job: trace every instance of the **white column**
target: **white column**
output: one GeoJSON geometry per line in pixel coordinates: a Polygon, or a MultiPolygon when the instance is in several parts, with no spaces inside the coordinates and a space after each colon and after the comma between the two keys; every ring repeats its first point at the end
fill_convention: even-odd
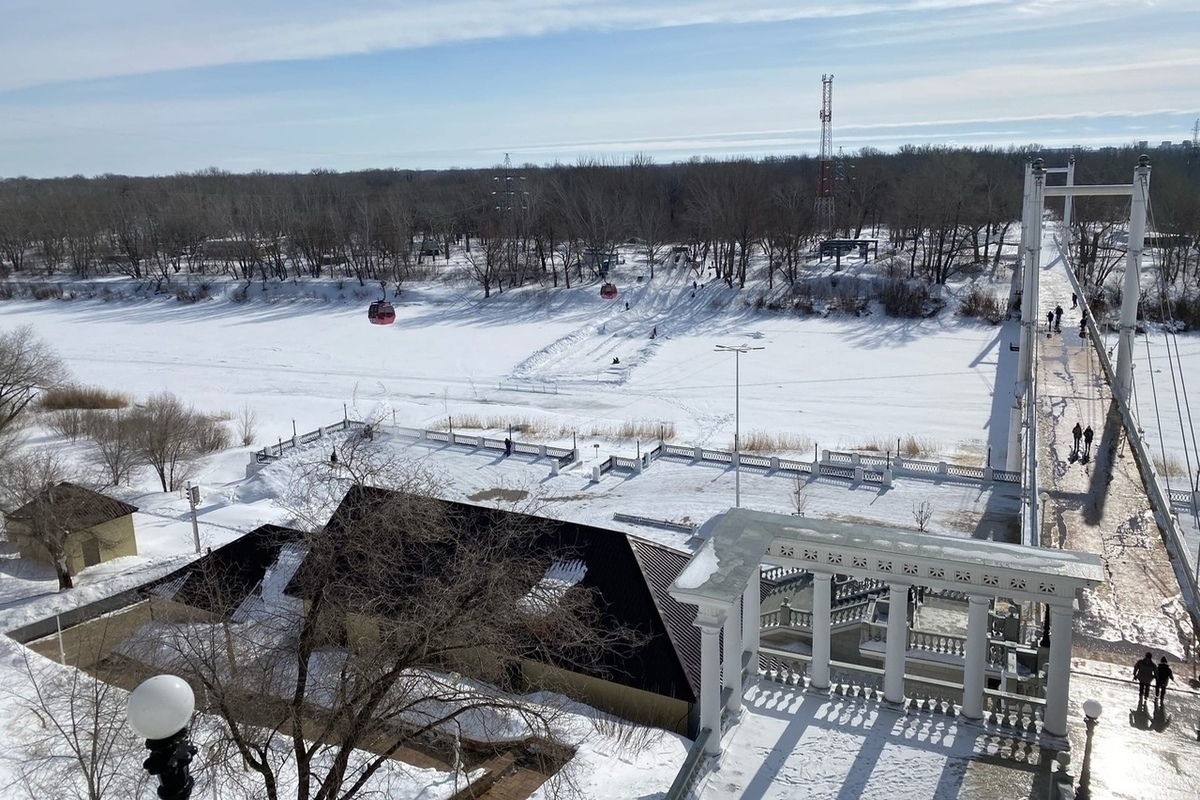
{"type": "Polygon", "coordinates": [[[1120,320],[1120,327],[1114,392],[1119,402],[1127,409],[1131,398],[1133,345],[1140,294],[1140,273],[1142,252],[1144,245],[1146,214],[1150,175],[1149,157],[1142,156],[1135,171],[1132,189],[1130,221],[1120,320]]]}
{"type": "Polygon", "coordinates": [[[721,710],[720,695],[721,681],[719,651],[719,631],[724,620],[722,616],[698,615],[696,622],[701,634],[700,728],[712,731],[705,751],[710,755],[719,755],[721,751],[721,710]]]}
{"type": "Polygon", "coordinates": [[[904,677],[908,627],[907,613],[909,584],[890,583],[890,591],[886,641],[884,689],[884,701],[898,704],[903,702],[903,681],[904,677]]]}
{"type": "Polygon", "coordinates": [[[730,714],[736,716],[741,713],[742,703],[742,666],[741,625],[742,617],[741,610],[735,603],[728,613],[724,626],[723,688],[731,690],[726,704],[726,708],[730,714]]]}
{"type": "Polygon", "coordinates": [[[1051,641],[1045,691],[1046,697],[1044,728],[1046,733],[1056,736],[1065,736],[1067,731],[1067,716],[1072,636],[1072,625],[1073,609],[1069,606],[1050,606],[1050,637],[1051,641]]]}
{"type": "MultiPolygon", "coordinates": [[[[1064,199],[1063,225],[1064,229],[1063,234],[1063,244],[1068,247],[1071,240],[1073,217],[1073,195],[1067,194],[1064,199]]],[[[1075,186],[1074,180],[1075,170],[1076,163],[1074,155],[1069,157],[1066,174],[1066,186],[1075,186]]]]}
{"type": "Polygon", "coordinates": [[[830,684],[830,673],[831,591],[832,574],[813,572],[812,642],[812,659],[810,669],[810,681],[812,689],[827,690],[830,684]]]}
{"type": "Polygon", "coordinates": [[[1027,165],[1026,186],[1022,216],[1021,258],[1022,266],[1021,334],[1018,358],[1017,386],[1024,386],[1030,376],[1033,343],[1038,322],[1037,274],[1038,264],[1037,258],[1040,251],[1040,229],[1041,209],[1035,206],[1034,176],[1039,175],[1044,181],[1044,174],[1041,170],[1041,159],[1034,165],[1027,165]]]}
{"type": "Polygon", "coordinates": [[[748,672],[752,678],[757,675],[759,666],[759,654],[761,623],[760,596],[760,570],[757,566],[753,571],[743,595],[743,613],[742,634],[743,652],[749,656],[746,660],[748,672]]]}
{"type": "Polygon", "coordinates": [[[985,683],[986,656],[989,644],[987,633],[987,626],[989,601],[987,597],[971,595],[969,599],[968,625],[965,652],[965,660],[962,716],[968,719],[980,719],[983,715],[983,695],[985,683]]]}

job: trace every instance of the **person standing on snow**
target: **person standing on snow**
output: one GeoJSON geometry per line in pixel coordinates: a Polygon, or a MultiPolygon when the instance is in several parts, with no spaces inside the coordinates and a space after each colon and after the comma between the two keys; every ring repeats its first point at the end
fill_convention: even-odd
{"type": "Polygon", "coordinates": [[[1078,421],[1072,430],[1073,440],[1074,440],[1073,453],[1078,455],[1082,434],[1082,429],[1080,424],[1078,421]]]}
{"type": "Polygon", "coordinates": [[[1090,425],[1083,431],[1083,437],[1085,446],[1084,457],[1087,458],[1090,454],[1094,433],[1090,425]]]}

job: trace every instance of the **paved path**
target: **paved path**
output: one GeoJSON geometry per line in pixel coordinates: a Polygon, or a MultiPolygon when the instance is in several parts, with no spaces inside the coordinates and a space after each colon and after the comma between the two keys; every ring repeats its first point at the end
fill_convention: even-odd
{"type": "Polygon", "coordinates": [[[1120,415],[1090,340],[1079,337],[1080,309],[1071,309],[1071,289],[1065,263],[1049,235],[1043,242],[1039,295],[1040,324],[1035,353],[1038,387],[1039,483],[1050,496],[1042,526],[1042,545],[1096,553],[1104,557],[1107,582],[1084,596],[1076,623],[1075,656],[1130,664],[1147,648],[1177,661],[1191,656],[1191,623],[1180,597],[1179,585],[1152,513],[1138,468],[1125,440],[1120,415]],[[1090,458],[1074,453],[1071,430],[1077,422],[1096,431],[1090,458]],[[1061,332],[1048,332],[1046,316],[1058,304],[1064,309],[1061,332]]]}

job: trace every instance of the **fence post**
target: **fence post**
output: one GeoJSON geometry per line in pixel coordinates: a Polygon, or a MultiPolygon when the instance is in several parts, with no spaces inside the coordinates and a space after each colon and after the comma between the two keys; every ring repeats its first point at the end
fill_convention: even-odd
{"type": "Polygon", "coordinates": [[[540,458],[547,458],[547,447],[544,443],[538,446],[538,454],[540,458]]]}
{"type": "Polygon", "coordinates": [[[292,448],[299,448],[299,439],[298,435],[294,434],[292,438],[292,448]]]}
{"type": "Polygon", "coordinates": [[[642,459],[640,456],[634,459],[634,472],[639,475],[643,472],[644,464],[642,459]]]}
{"type": "Polygon", "coordinates": [[[904,470],[904,459],[898,452],[892,462],[892,466],[894,470],[898,472],[904,470]]]}
{"type": "Polygon", "coordinates": [[[891,488],[893,484],[893,471],[890,469],[885,469],[882,474],[882,478],[883,486],[891,488]]]}
{"type": "Polygon", "coordinates": [[[942,461],[938,463],[938,474],[942,475],[946,475],[948,472],[947,462],[942,461]]]}
{"type": "Polygon", "coordinates": [[[790,627],[792,623],[792,609],[789,600],[785,598],[782,602],[779,610],[780,626],[783,627],[790,627]]]}
{"type": "Polygon", "coordinates": [[[484,436],[476,436],[474,445],[475,449],[482,449],[484,446],[484,436]]]}
{"type": "Polygon", "coordinates": [[[551,476],[558,476],[560,473],[560,462],[558,458],[552,458],[551,461],[551,470],[550,472],[551,476]]]}
{"type": "Polygon", "coordinates": [[[694,460],[702,460],[702,447],[698,445],[694,447],[694,460]]]}
{"type": "Polygon", "coordinates": [[[592,472],[591,483],[599,483],[601,478],[601,473],[599,465],[593,465],[592,472]]]}
{"type": "Polygon", "coordinates": [[[780,459],[776,456],[771,456],[770,459],[770,470],[773,472],[777,472],[780,467],[780,459]]]}
{"type": "Polygon", "coordinates": [[[993,469],[990,463],[983,469],[983,480],[986,482],[992,482],[994,478],[993,477],[993,469]]]}
{"type": "Polygon", "coordinates": [[[859,466],[854,466],[854,479],[855,483],[862,483],[864,478],[864,472],[863,467],[859,466]]]}
{"type": "Polygon", "coordinates": [[[740,452],[732,452],[730,455],[730,462],[732,467],[736,468],[740,466],[740,452]]]}

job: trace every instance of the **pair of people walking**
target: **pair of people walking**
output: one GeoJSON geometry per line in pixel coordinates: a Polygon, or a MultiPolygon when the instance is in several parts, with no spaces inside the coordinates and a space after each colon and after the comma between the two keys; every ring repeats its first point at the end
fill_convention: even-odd
{"type": "Polygon", "coordinates": [[[1082,438],[1084,445],[1084,450],[1082,455],[1086,460],[1090,455],[1090,451],[1094,436],[1094,432],[1090,425],[1086,429],[1082,429],[1078,421],[1072,430],[1074,443],[1073,454],[1080,455],[1080,443],[1082,438]]]}
{"type": "Polygon", "coordinates": [[[1162,657],[1159,663],[1155,665],[1152,653],[1147,652],[1144,657],[1135,663],[1133,676],[1139,685],[1139,707],[1143,707],[1150,696],[1150,691],[1152,684],[1155,690],[1154,701],[1158,705],[1164,701],[1167,686],[1174,677],[1166,656],[1162,657]]]}

